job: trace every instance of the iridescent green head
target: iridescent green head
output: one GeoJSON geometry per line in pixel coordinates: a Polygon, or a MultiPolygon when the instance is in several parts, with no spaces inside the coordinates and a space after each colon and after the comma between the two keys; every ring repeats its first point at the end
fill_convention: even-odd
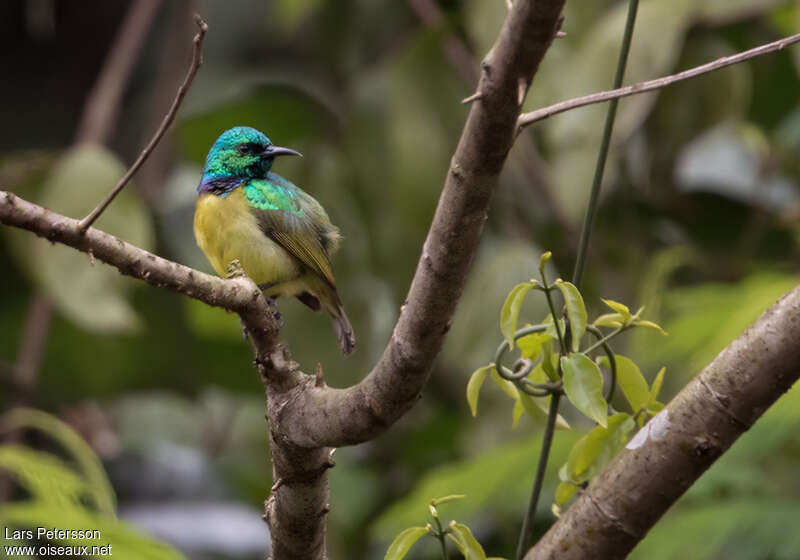
{"type": "Polygon", "coordinates": [[[207,156],[201,186],[209,180],[220,179],[231,179],[264,178],[271,168],[275,157],[282,155],[302,155],[293,150],[273,145],[269,138],[261,132],[251,127],[239,126],[230,129],[221,134],[211,148],[207,156]]]}

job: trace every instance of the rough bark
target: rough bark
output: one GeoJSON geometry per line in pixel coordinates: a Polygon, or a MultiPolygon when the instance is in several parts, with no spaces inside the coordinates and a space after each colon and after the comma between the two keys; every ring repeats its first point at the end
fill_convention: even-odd
{"type": "Polygon", "coordinates": [[[601,560],[623,559],[666,511],[733,442],[755,422],[800,376],[800,286],[784,296],[724,350],[652,420],[648,439],[640,446],[629,444],[603,474],[597,477],[536,545],[528,551],[525,560],[575,560],[589,558],[601,560]]]}

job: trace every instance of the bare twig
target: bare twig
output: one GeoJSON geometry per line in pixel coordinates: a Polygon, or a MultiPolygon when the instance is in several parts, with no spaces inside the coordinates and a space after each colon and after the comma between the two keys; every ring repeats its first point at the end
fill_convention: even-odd
{"type": "Polygon", "coordinates": [[[189,70],[183,83],[180,87],[173,103],[153,137],[136,160],[105,199],[99,203],[95,209],[80,222],[80,231],[84,232],[90,227],[125,186],[136,172],[146,160],[152,151],[157,145],[174,119],[177,112],[199,68],[203,64],[202,46],[208,27],[199,15],[195,15],[198,31],[193,40],[193,57],[189,70]]]}
{"type": "Polygon", "coordinates": [[[160,5],[160,0],[139,0],[131,6],[107,55],[102,69],[90,93],[86,99],[83,113],[76,137],[78,142],[87,142],[101,144],[105,142],[115,122],[121,96],[124,90],[154,16],[160,5]]]}
{"type": "Polygon", "coordinates": [[[43,357],[43,353],[52,314],[52,305],[46,296],[38,291],[33,297],[28,312],[24,328],[21,336],[20,347],[14,372],[13,382],[17,392],[16,398],[26,404],[35,384],[38,371],[43,357]]]}
{"type": "Polygon", "coordinates": [[[528,125],[559,113],[585,106],[663,88],[677,82],[685,80],[732,65],[769,53],[775,52],[800,41],[800,34],[796,34],[777,41],[760,46],[731,56],[723,57],[708,63],[676,74],[638,83],[612,90],[600,92],[564,101],[520,115],[517,124],[518,132],[528,125]]]}

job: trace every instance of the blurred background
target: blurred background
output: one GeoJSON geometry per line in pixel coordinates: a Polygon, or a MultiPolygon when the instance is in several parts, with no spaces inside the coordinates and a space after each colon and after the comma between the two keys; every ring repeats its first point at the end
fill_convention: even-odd
{"type": "MultiPolygon", "coordinates": [[[[280,160],[275,169],[319,199],[346,238],[333,266],[358,338],[357,352],[342,358],[327,317],[283,300],[284,336],[305,371],[322,362],[328,384],[342,388],[361,379],[381,353],[399,312],[468,108],[459,101],[475,91],[478,63],[493,43],[507,11],[503,0],[256,0],[140,2],[9,0],[0,4],[0,64],[6,77],[0,92],[0,187],[77,218],[86,214],[116,182],[160,124],[189,65],[196,10],[209,24],[203,64],[171,130],[128,188],[96,225],[165,257],[211,272],[192,236],[193,205],[206,151],[223,129],[250,125],[306,157],[280,160]],[[134,36],[109,58],[127,18],[134,36]],[[103,67],[114,65],[104,89],[95,85],[103,67]]],[[[193,558],[263,558],[268,544],[261,506],[272,484],[262,390],[236,316],[124,277],[89,257],[18,231],[0,227],[0,405],[26,405],[55,414],[78,431],[102,460],[117,496],[120,517],[193,558]]],[[[601,313],[600,296],[647,307],[645,315],[666,327],[668,338],[649,331],[622,338],[615,349],[638,360],[648,378],[667,365],[664,399],[668,400],[722,348],[800,278],[800,48],[794,47],[656,92],[622,99],[583,288],[591,313],[601,313]]],[[[593,106],[552,117],[525,130],[509,156],[463,300],[423,398],[392,430],[371,443],[339,450],[330,478],[332,501],[328,538],[332,558],[382,558],[389,541],[406,526],[426,524],[429,499],[454,492],[468,497],[442,507],[443,514],[469,524],[490,555],[511,556],[532,482],[542,429],[525,416],[513,430],[510,401],[495,387],[484,388],[478,418],[471,418],[464,395],[468,374],[491,359],[500,338],[497,314],[510,287],[534,275],[541,250],[554,251],[555,274],[570,277],[604,117],[604,106],[593,106]]],[[[800,515],[800,392],[792,390],[717,463],[636,549],[633,558],[800,558],[800,538],[794,526],[800,515]]],[[[800,3],[786,0],[642,0],[625,83],[669,74],[800,31],[800,3]]],[[[628,3],[609,0],[569,0],[561,37],[549,50],[526,102],[526,110],[610,87],[628,3]]],[[[548,528],[556,472],[585,425],[567,413],[578,431],[558,432],[537,530],[548,528]]],[[[419,544],[411,558],[437,558],[437,542],[419,544]]],[[[546,311],[532,300],[522,316],[536,322],[546,311]]]]}

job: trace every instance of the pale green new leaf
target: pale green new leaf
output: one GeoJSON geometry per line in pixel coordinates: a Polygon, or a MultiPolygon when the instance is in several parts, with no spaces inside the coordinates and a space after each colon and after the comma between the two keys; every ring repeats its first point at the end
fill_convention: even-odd
{"type": "Polygon", "coordinates": [[[557,505],[562,506],[572,498],[578,490],[578,486],[569,482],[560,482],[556,488],[555,495],[555,500],[557,505]]]}
{"type": "Polygon", "coordinates": [[[577,352],[582,338],[586,330],[587,322],[587,314],[583,299],[578,289],[572,283],[563,281],[557,281],[556,286],[561,292],[565,302],[567,314],[569,320],[572,339],[571,344],[573,352],[577,352]]]}
{"type": "Polygon", "coordinates": [[[636,326],[648,328],[653,329],[665,336],[667,336],[667,332],[663,330],[663,328],[656,323],[648,320],[641,320],[636,322],[636,326]]]}
{"type": "Polygon", "coordinates": [[[597,426],[584,436],[575,444],[570,452],[566,465],[566,476],[567,480],[575,483],[584,482],[600,472],[627,440],[627,435],[634,426],[631,415],[624,413],[618,413],[608,418],[608,427],[597,426]]]}
{"type": "Polygon", "coordinates": [[[466,525],[452,521],[450,527],[451,532],[447,534],[455,544],[466,560],[486,560],[485,552],[480,544],[475,538],[468,527],[466,525]]]}
{"type": "Polygon", "coordinates": [[[666,368],[662,367],[657,374],[651,386],[650,391],[650,396],[652,401],[656,401],[659,395],[662,386],[666,368]]]}
{"type": "Polygon", "coordinates": [[[519,401],[525,412],[534,419],[534,421],[538,424],[544,425],[547,420],[548,413],[539,406],[534,400],[534,398],[520,390],[519,393],[519,401]]]}
{"type": "Polygon", "coordinates": [[[613,300],[607,299],[602,299],[603,303],[604,303],[613,310],[621,315],[624,323],[631,319],[632,315],[629,308],[625,305],[619,302],[613,300]]]}
{"type": "Polygon", "coordinates": [[[517,324],[521,306],[527,293],[533,288],[534,284],[531,282],[517,284],[509,293],[501,309],[500,322],[500,329],[510,349],[514,349],[514,335],[517,329],[517,324]]]}
{"type": "MultiPolygon", "coordinates": [[[[629,358],[617,354],[615,356],[617,367],[617,382],[622,390],[634,413],[645,407],[651,401],[651,397],[648,385],[638,366],[629,358]]],[[[610,368],[608,356],[603,356],[597,362],[610,368]]]]}
{"type": "Polygon", "coordinates": [[[520,350],[522,358],[530,359],[534,361],[538,360],[542,352],[544,342],[552,341],[552,337],[546,333],[534,333],[522,337],[517,340],[517,344],[520,350]]]}
{"type": "Polygon", "coordinates": [[[593,323],[597,327],[612,327],[617,328],[622,326],[624,322],[624,317],[619,313],[609,313],[598,316],[593,323]]]}
{"type": "Polygon", "coordinates": [[[588,417],[594,420],[604,427],[607,425],[607,404],[602,394],[603,384],[603,376],[598,366],[583,353],[573,353],[561,358],[561,365],[564,377],[564,390],[569,400],[574,406],[588,417]]]}
{"type": "Polygon", "coordinates": [[[525,409],[520,399],[515,402],[512,412],[512,429],[516,428],[522,416],[525,412],[525,409]]]}
{"type": "Polygon", "coordinates": [[[559,378],[557,370],[557,365],[559,357],[559,354],[553,352],[553,341],[552,338],[548,341],[547,341],[542,344],[543,358],[541,365],[543,370],[549,379],[554,382],[558,382],[559,378]]]}
{"type": "Polygon", "coordinates": [[[516,386],[512,382],[501,377],[494,366],[492,365],[490,373],[491,378],[503,391],[510,398],[514,400],[519,400],[519,392],[516,386]]]}
{"type": "Polygon", "coordinates": [[[383,560],[400,560],[405,557],[412,546],[423,536],[428,533],[427,527],[412,527],[406,529],[399,534],[390,545],[383,560]]]}
{"type": "Polygon", "coordinates": [[[434,506],[438,506],[443,504],[457,500],[463,499],[467,496],[463,494],[452,494],[441,497],[433,499],[431,502],[434,506]]]}
{"type": "Polygon", "coordinates": [[[494,369],[494,363],[480,368],[471,375],[466,388],[466,397],[473,417],[477,416],[478,401],[480,390],[484,382],[489,371],[494,369]]]}

